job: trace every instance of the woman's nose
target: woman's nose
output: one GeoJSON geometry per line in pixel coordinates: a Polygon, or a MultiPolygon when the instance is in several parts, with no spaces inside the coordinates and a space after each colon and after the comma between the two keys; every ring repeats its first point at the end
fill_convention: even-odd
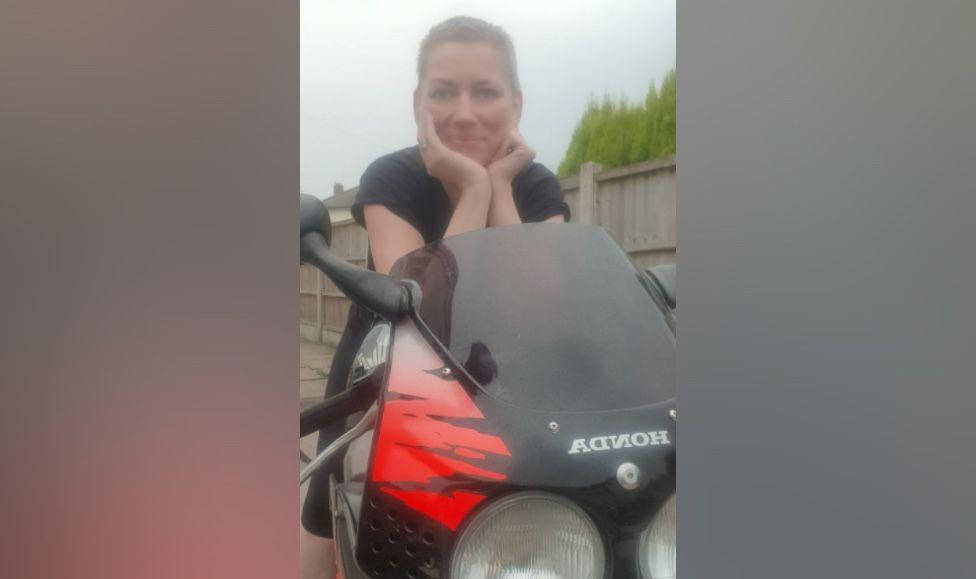
{"type": "Polygon", "coordinates": [[[453,116],[456,123],[474,123],[477,119],[470,97],[467,93],[461,93],[456,101],[456,105],[453,116]]]}

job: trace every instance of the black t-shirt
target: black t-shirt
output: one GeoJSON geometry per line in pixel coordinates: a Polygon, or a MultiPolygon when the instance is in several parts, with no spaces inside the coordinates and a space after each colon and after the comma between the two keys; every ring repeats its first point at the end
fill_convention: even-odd
{"type": "MultiPolygon", "coordinates": [[[[418,148],[414,146],[381,157],[368,166],[361,179],[352,214],[358,223],[364,227],[363,206],[371,204],[383,205],[417,229],[427,243],[443,238],[452,214],[450,202],[441,182],[428,174],[418,148]]],[[[560,214],[569,222],[570,210],[564,200],[559,181],[552,172],[539,163],[531,163],[512,182],[513,198],[522,222],[539,222],[560,214]]]]}

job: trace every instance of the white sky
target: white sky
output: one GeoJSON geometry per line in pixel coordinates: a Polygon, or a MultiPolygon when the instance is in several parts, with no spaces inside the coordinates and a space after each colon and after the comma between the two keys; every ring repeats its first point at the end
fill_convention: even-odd
{"type": "Polygon", "coordinates": [[[472,15],[504,27],[514,41],[524,97],[521,132],[537,152],[537,160],[555,172],[590,96],[626,96],[632,103],[642,100],[652,79],[658,87],[665,72],[675,66],[675,0],[465,0],[301,0],[301,190],[322,198],[331,196],[335,181],[347,188],[355,187],[363,170],[374,158],[414,143],[416,134],[412,113],[412,92],[416,84],[416,57],[420,42],[432,25],[455,15],[472,15]]]}

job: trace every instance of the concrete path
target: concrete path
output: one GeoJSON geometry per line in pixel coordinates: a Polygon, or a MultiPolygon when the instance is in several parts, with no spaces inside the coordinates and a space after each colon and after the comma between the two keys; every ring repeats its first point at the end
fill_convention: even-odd
{"type": "Polygon", "coordinates": [[[332,347],[322,344],[314,343],[302,340],[300,344],[300,398],[301,410],[321,400],[324,394],[325,383],[335,351],[332,347]]]}

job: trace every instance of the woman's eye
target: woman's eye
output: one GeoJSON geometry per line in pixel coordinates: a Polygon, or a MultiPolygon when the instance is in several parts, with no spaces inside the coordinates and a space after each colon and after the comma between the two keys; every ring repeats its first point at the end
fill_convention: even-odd
{"type": "Polygon", "coordinates": [[[491,88],[480,88],[475,90],[475,95],[477,98],[488,99],[493,99],[498,97],[500,93],[496,90],[491,88]]]}
{"type": "Polygon", "coordinates": [[[433,99],[444,99],[450,97],[450,91],[445,88],[434,88],[429,92],[429,97],[433,99]]]}

